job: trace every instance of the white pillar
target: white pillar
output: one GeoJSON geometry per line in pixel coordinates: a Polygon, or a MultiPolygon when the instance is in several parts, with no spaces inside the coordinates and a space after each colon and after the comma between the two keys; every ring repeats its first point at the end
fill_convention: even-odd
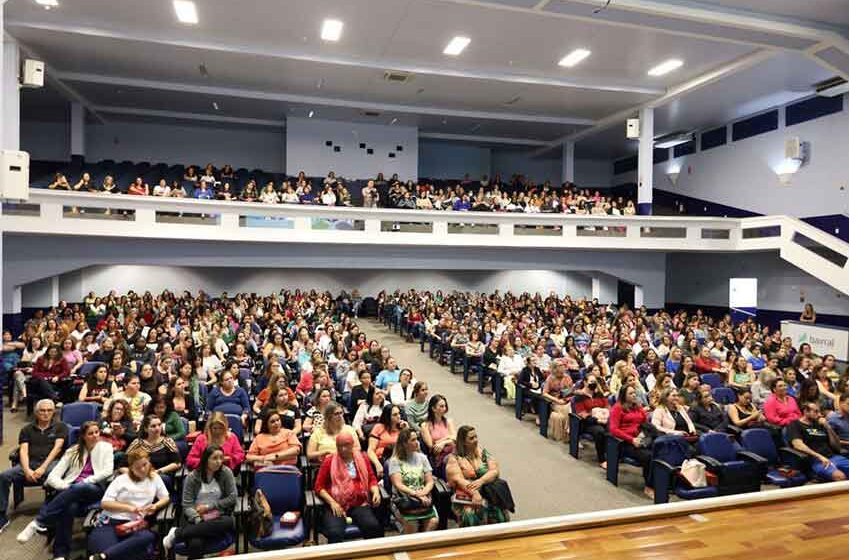
{"type": "MultiPolygon", "coordinates": [[[[10,36],[3,32],[0,50],[0,64],[2,68],[0,75],[0,108],[2,112],[2,118],[0,118],[0,145],[3,149],[16,150],[20,149],[20,96],[19,73],[20,69],[19,48],[17,42],[10,36]]],[[[0,29],[2,27],[4,16],[0,15],[0,29]]]]}
{"type": "Polygon", "coordinates": [[[71,157],[78,156],[85,158],[85,109],[81,103],[77,102],[72,102],[70,108],[71,123],[70,130],[70,139],[71,157]]]}
{"type": "Polygon", "coordinates": [[[575,163],[574,158],[575,146],[574,141],[567,141],[562,146],[562,172],[561,183],[569,182],[574,183],[575,179],[575,163]]]}
{"type": "Polygon", "coordinates": [[[634,308],[637,309],[644,305],[644,296],[643,287],[639,285],[634,285],[634,308]]]}
{"type": "Polygon", "coordinates": [[[601,279],[597,276],[593,276],[591,279],[592,287],[591,289],[592,293],[591,295],[592,299],[600,299],[601,291],[601,279]]]}
{"type": "Polygon", "coordinates": [[[653,151],[654,121],[653,108],[645,108],[640,110],[639,116],[640,124],[640,132],[638,162],[638,191],[637,195],[638,211],[640,215],[652,215],[653,166],[653,151]]]}

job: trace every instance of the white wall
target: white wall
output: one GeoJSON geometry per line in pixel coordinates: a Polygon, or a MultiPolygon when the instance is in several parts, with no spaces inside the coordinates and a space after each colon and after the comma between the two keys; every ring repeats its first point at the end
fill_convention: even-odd
{"type": "Polygon", "coordinates": [[[490,148],[467,143],[450,142],[422,139],[419,143],[419,164],[418,173],[419,177],[442,179],[462,179],[467,172],[473,180],[478,180],[484,175],[491,175],[491,166],[492,152],[490,148]]]}
{"type": "Polygon", "coordinates": [[[52,276],[22,286],[22,294],[21,303],[22,307],[50,307],[58,304],[59,300],[59,286],[58,277],[52,276]]]}
{"type": "MultiPolygon", "coordinates": [[[[93,246],[88,238],[6,234],[3,245],[4,293],[9,293],[14,287],[94,265],[157,265],[214,268],[231,267],[238,276],[240,270],[282,267],[290,269],[331,270],[414,270],[411,282],[424,271],[554,271],[573,272],[600,271],[643,287],[646,306],[654,308],[664,305],[666,277],[666,254],[658,252],[614,251],[533,250],[492,247],[457,247],[447,250],[442,247],[414,246],[388,246],[378,248],[362,245],[298,244],[175,241],[164,244],[159,240],[102,238],[93,246]]],[[[533,276],[521,279],[525,286],[536,285],[533,276]]],[[[552,282],[539,275],[543,289],[552,282]]],[[[588,280],[580,280],[588,294],[591,289],[588,280]]],[[[127,281],[115,276],[113,283],[127,281]]]]}
{"type": "Polygon", "coordinates": [[[139,161],[158,163],[204,165],[211,162],[220,167],[227,162],[235,168],[261,169],[271,172],[284,172],[284,141],[285,131],[272,129],[176,125],[115,121],[111,119],[105,124],[88,124],[86,130],[86,161],[99,161],[105,159],[139,161]]]}
{"type": "MultiPolygon", "coordinates": [[[[846,164],[846,157],[849,152],[849,98],[844,98],[844,111],[790,127],[783,126],[783,110],[780,111],[779,128],[774,131],[736,142],[730,142],[723,146],[668,161],[654,166],[655,187],[662,189],[767,215],[784,214],[796,217],[808,217],[849,212],[849,168],[846,164]],[[785,139],[796,136],[811,144],[811,161],[798,171],[789,186],[781,186],[774,170],[783,160],[785,139]],[[680,167],[680,174],[677,185],[673,187],[666,177],[666,173],[680,167]]],[[[614,176],[614,185],[636,181],[636,172],[614,176]]]]}
{"type": "Polygon", "coordinates": [[[55,122],[26,120],[21,122],[20,138],[21,150],[29,152],[31,160],[60,161],[68,161],[70,157],[70,133],[69,122],[55,122]]]}
{"type": "Polygon", "coordinates": [[[326,289],[334,293],[344,289],[357,289],[365,295],[374,295],[383,289],[389,290],[415,288],[421,290],[462,290],[491,292],[497,290],[568,293],[576,297],[591,297],[590,278],[578,273],[558,271],[437,271],[332,269],[318,270],[313,269],[205,268],[116,265],[90,267],[82,270],[84,292],[106,293],[114,288],[121,293],[130,290],[160,292],[165,289],[187,289],[193,291],[201,289],[212,294],[242,292],[273,293],[283,288],[326,289]]]}
{"type": "Polygon", "coordinates": [[[693,254],[669,254],[667,262],[666,302],[728,307],[729,279],[733,277],[758,278],[758,307],[766,310],[801,312],[805,302],[811,302],[817,311],[824,314],[849,314],[849,297],[843,294],[783,260],[774,252],[743,255],[693,254]]]}
{"type": "Polygon", "coordinates": [[[325,176],[331,169],[338,175],[350,180],[371,178],[382,171],[387,179],[396,172],[402,180],[416,180],[418,176],[418,128],[409,127],[329,121],[291,117],[287,121],[286,158],[289,166],[287,173],[293,175],[302,170],[309,176],[325,176]],[[360,148],[361,142],[374,151],[370,156],[365,149],[360,148]],[[335,153],[333,145],[340,147],[341,151],[335,153]],[[331,141],[333,146],[325,146],[327,141],[331,141]],[[388,153],[395,153],[394,159],[389,157],[388,153]],[[400,152],[398,146],[404,148],[400,152]]]}

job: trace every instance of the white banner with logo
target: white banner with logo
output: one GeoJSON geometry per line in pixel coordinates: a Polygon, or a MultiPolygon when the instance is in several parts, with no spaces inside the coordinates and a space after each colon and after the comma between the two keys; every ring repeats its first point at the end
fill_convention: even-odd
{"type": "Polygon", "coordinates": [[[801,344],[809,343],[814,353],[821,356],[831,354],[841,361],[849,361],[849,329],[803,323],[796,321],[781,321],[781,335],[791,337],[793,346],[798,349],[801,344]]]}

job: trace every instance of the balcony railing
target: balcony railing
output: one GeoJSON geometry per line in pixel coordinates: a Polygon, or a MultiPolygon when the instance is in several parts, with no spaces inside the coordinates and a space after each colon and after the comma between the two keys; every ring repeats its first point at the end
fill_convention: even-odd
{"type": "Polygon", "coordinates": [[[27,203],[2,205],[2,230],[17,233],[194,240],[202,241],[221,240],[250,242],[509,247],[538,248],[726,252],[779,250],[782,258],[849,294],[849,244],[793,217],[775,216],[749,218],[665,217],[427,211],[232,202],[31,190],[27,203]]]}

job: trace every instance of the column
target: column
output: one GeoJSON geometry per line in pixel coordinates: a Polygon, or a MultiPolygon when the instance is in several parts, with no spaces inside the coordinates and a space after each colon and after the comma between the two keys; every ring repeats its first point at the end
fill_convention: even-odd
{"type": "Polygon", "coordinates": [[[575,145],[574,141],[567,141],[562,146],[562,172],[561,183],[569,182],[574,183],[575,179],[575,172],[574,157],[575,145]]]}
{"type": "Polygon", "coordinates": [[[653,108],[643,108],[639,112],[640,126],[639,151],[638,158],[638,179],[637,210],[640,215],[652,215],[653,165],[653,139],[654,135],[653,108]]]}
{"type": "Polygon", "coordinates": [[[644,293],[642,285],[634,285],[634,308],[637,309],[644,305],[644,293]]]}
{"type": "Polygon", "coordinates": [[[596,299],[600,300],[601,292],[601,279],[597,276],[593,276],[591,279],[591,295],[592,299],[596,299]]]}
{"type": "Polygon", "coordinates": [[[72,102],[70,108],[70,135],[71,161],[79,159],[80,163],[84,162],[85,156],[85,109],[81,103],[77,102],[72,102]]]}
{"type": "MultiPolygon", "coordinates": [[[[2,118],[0,118],[0,149],[15,150],[20,149],[20,94],[19,77],[20,65],[18,44],[12,37],[3,33],[0,50],[0,63],[2,70],[0,77],[0,108],[2,112],[2,118]]],[[[3,17],[0,13],[0,29],[2,29],[3,17]]],[[[4,10],[0,1],[0,11],[4,10]]]]}

